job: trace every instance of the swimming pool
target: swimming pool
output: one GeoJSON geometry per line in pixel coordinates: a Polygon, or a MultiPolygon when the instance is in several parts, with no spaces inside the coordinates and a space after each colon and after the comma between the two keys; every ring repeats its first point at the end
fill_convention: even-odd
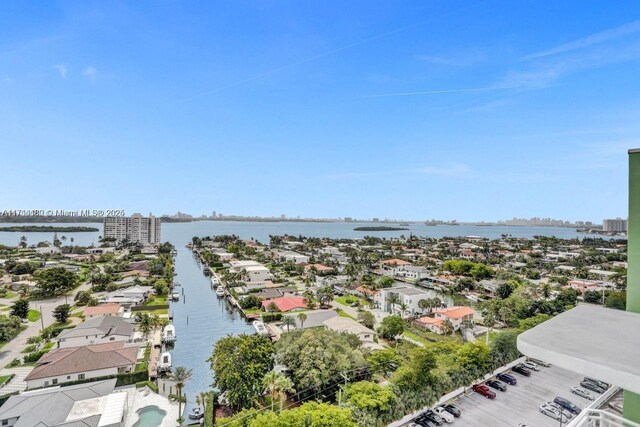
{"type": "Polygon", "coordinates": [[[154,405],[150,405],[140,409],[135,412],[140,416],[136,422],[132,427],[159,427],[162,421],[167,414],[167,412],[154,405]]]}

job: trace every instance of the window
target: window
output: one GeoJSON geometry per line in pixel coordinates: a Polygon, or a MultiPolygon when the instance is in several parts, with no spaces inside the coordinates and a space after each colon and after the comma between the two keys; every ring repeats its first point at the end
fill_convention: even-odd
{"type": "Polygon", "coordinates": [[[67,376],[67,380],[70,380],[71,378],[71,376],[67,376]]]}
{"type": "Polygon", "coordinates": [[[115,339],[115,337],[111,337],[110,340],[110,341],[114,341],[115,339]]]}
{"type": "Polygon", "coordinates": [[[2,422],[2,426],[7,426],[9,421],[7,420],[3,420],[2,422]]]}
{"type": "Polygon", "coordinates": [[[56,379],[55,377],[52,381],[52,384],[55,385],[58,383],[57,377],[56,379]]]}
{"type": "Polygon", "coordinates": [[[45,381],[44,384],[44,386],[48,386],[49,385],[49,381],[45,381]]]}
{"type": "Polygon", "coordinates": [[[78,374],[78,380],[83,380],[85,379],[85,375],[84,373],[82,374],[78,374]]]}

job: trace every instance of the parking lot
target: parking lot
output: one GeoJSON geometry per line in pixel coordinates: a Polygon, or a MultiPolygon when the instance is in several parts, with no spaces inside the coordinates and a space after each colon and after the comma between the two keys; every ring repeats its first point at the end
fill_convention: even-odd
{"type": "MultiPolygon", "coordinates": [[[[583,376],[563,369],[551,366],[547,368],[541,366],[539,371],[532,371],[531,377],[525,377],[516,373],[511,373],[518,381],[516,386],[508,386],[507,392],[501,392],[491,388],[497,395],[495,399],[491,400],[473,391],[469,391],[464,395],[450,402],[459,408],[463,414],[451,425],[461,427],[504,426],[516,427],[521,423],[531,427],[558,427],[560,422],[540,413],[538,408],[543,402],[552,401],[557,396],[562,396],[584,409],[590,402],[571,393],[570,388],[578,385],[583,376]]],[[[590,392],[596,397],[596,393],[590,392]]]]}

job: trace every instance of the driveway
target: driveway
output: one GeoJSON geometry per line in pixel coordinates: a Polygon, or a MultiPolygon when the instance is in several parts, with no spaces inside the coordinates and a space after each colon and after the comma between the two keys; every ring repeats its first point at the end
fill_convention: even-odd
{"type": "Polygon", "coordinates": [[[7,384],[0,388],[0,395],[11,393],[18,391],[22,391],[26,390],[27,386],[26,382],[24,380],[29,373],[33,370],[33,366],[25,366],[21,367],[9,368],[0,369],[0,376],[10,375],[14,375],[13,379],[7,384]]]}

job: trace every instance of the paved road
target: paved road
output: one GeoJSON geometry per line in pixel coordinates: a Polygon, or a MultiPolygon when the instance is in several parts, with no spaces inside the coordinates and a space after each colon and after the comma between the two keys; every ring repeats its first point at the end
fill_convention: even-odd
{"type": "MultiPolygon", "coordinates": [[[[28,338],[39,334],[42,329],[42,323],[46,327],[51,325],[56,321],[52,314],[55,307],[65,303],[65,296],[39,301],[30,301],[30,309],[42,310],[42,319],[35,322],[30,322],[24,325],[28,327],[0,349],[0,368],[5,366],[16,358],[20,359],[25,355],[20,352],[27,346],[28,338]]],[[[67,296],[66,300],[69,304],[73,304],[74,298],[78,291],[89,290],[90,286],[87,282],[76,288],[72,295],[67,296]]],[[[12,300],[3,300],[9,302],[9,306],[12,300]]]]}

